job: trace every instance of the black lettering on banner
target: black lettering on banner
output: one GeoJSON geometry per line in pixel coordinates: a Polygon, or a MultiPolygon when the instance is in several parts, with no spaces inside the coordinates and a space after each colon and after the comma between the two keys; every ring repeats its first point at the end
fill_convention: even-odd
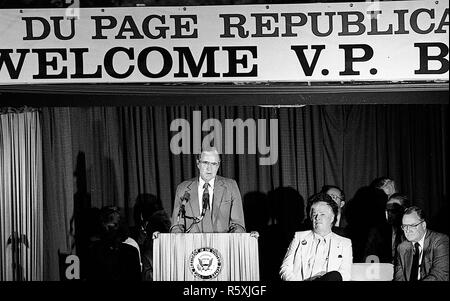
{"type": "Polygon", "coordinates": [[[57,74],[48,74],[47,67],[51,67],[54,71],[58,69],[58,61],[56,56],[53,56],[49,61],[47,55],[51,53],[55,53],[60,55],[63,61],[67,61],[67,52],[65,48],[44,48],[42,49],[32,49],[32,53],[37,53],[38,57],[38,74],[33,75],[33,79],[63,79],[67,78],[67,66],[63,66],[61,72],[57,74]]]}
{"type": "Polygon", "coordinates": [[[347,45],[339,45],[339,49],[344,49],[345,65],[345,70],[338,73],[341,75],[359,75],[361,72],[353,70],[353,62],[365,62],[370,60],[373,56],[373,50],[371,46],[364,44],[349,44],[347,45]],[[364,52],[363,56],[359,57],[354,57],[354,49],[362,49],[364,52]]]}
{"type": "Polygon", "coordinates": [[[420,60],[419,69],[414,71],[415,74],[443,74],[449,71],[449,60],[445,58],[449,53],[449,48],[447,44],[441,43],[414,43],[415,47],[419,48],[419,56],[420,60]],[[441,66],[438,70],[429,70],[429,61],[436,61],[440,62],[441,66]],[[433,56],[428,53],[430,47],[435,47],[439,48],[440,52],[439,54],[433,56]]]}
{"type": "Polygon", "coordinates": [[[17,65],[18,66],[14,66],[14,63],[13,63],[10,55],[13,51],[13,49],[0,49],[0,69],[1,71],[3,65],[5,65],[9,75],[11,79],[17,79],[19,76],[23,66],[24,61],[26,56],[30,51],[29,49],[16,49],[16,53],[19,53],[20,55],[17,65]]]}
{"type": "Polygon", "coordinates": [[[21,19],[25,21],[26,31],[26,36],[22,38],[24,39],[22,40],[41,40],[47,38],[50,33],[50,24],[45,18],[39,17],[22,17],[21,19]],[[33,26],[33,21],[38,22],[42,25],[43,29],[41,34],[39,35],[35,32],[33,31],[35,30],[37,25],[33,26]]]}
{"type": "Polygon", "coordinates": [[[68,35],[64,36],[62,35],[61,30],[61,21],[64,20],[64,17],[60,16],[61,17],[51,17],[49,18],[53,21],[55,36],[60,40],[69,40],[73,38],[75,34],[75,18],[70,18],[70,32],[68,35]]]}
{"type": "Polygon", "coordinates": [[[342,31],[338,33],[338,36],[347,36],[362,35],[365,31],[365,25],[362,23],[364,19],[364,14],[360,12],[356,11],[352,12],[338,12],[338,13],[342,18],[342,31]],[[352,25],[357,26],[358,30],[356,31],[350,31],[350,25],[352,25]],[[357,17],[358,18],[354,21],[350,21],[348,17],[353,15],[357,17]]]}
{"type": "Polygon", "coordinates": [[[74,53],[75,59],[75,73],[71,75],[71,78],[101,78],[102,74],[101,65],[97,65],[97,69],[95,73],[87,74],[84,73],[84,67],[83,54],[90,51],[89,50],[88,48],[70,48],[70,52],[74,53]]]}
{"type": "Polygon", "coordinates": [[[443,30],[444,25],[445,26],[449,27],[449,21],[444,21],[447,20],[448,20],[449,14],[449,8],[446,8],[444,13],[442,17],[438,27],[435,32],[436,33],[447,33],[447,31],[443,30]]]}
{"type": "Polygon", "coordinates": [[[333,16],[337,13],[333,12],[325,12],[325,15],[328,16],[328,31],[324,33],[319,32],[318,17],[322,14],[320,13],[308,13],[308,14],[311,18],[312,25],[312,30],[313,34],[319,37],[325,37],[330,35],[333,31],[333,16]]]}
{"type": "Polygon", "coordinates": [[[245,16],[244,16],[240,14],[219,14],[219,18],[223,18],[223,23],[224,27],[223,34],[220,35],[221,38],[232,38],[237,37],[233,34],[231,34],[231,29],[232,27],[236,28],[238,32],[238,36],[241,38],[247,38],[249,35],[249,31],[244,29],[243,25],[245,24],[246,20],[245,16]],[[239,22],[231,24],[231,22],[231,18],[237,18],[239,22]]]}
{"type": "Polygon", "coordinates": [[[170,15],[170,18],[174,19],[175,32],[176,33],[170,37],[173,38],[198,38],[198,32],[197,28],[194,28],[192,34],[183,34],[182,29],[186,30],[186,33],[189,33],[191,30],[190,23],[191,25],[190,20],[192,20],[193,24],[197,24],[197,16],[195,15],[170,15]],[[183,19],[189,19],[184,23],[182,23],[183,19]]]}
{"type": "Polygon", "coordinates": [[[410,23],[411,27],[414,31],[415,32],[421,34],[427,34],[433,31],[435,24],[432,22],[426,22],[430,24],[430,25],[428,29],[423,29],[419,28],[418,22],[418,18],[419,14],[424,13],[428,13],[429,16],[434,19],[434,9],[428,10],[430,9],[417,9],[411,14],[410,23]]]}
{"type": "Polygon", "coordinates": [[[173,66],[173,62],[172,58],[170,54],[166,49],[159,47],[147,47],[141,51],[138,57],[138,67],[141,73],[145,76],[151,78],[160,78],[165,76],[169,73],[173,66]],[[147,63],[147,59],[149,54],[154,51],[160,53],[162,57],[163,61],[163,65],[161,71],[158,73],[153,73],[148,70],[147,63]]]}
{"type": "Polygon", "coordinates": [[[283,37],[294,37],[298,35],[292,32],[292,27],[295,26],[302,26],[306,24],[307,20],[307,18],[305,14],[301,13],[282,13],[281,16],[285,18],[285,26],[286,32],[281,35],[283,37]],[[293,22],[293,17],[298,17],[300,20],[297,22],[293,22]]]}
{"type": "Polygon", "coordinates": [[[305,56],[304,50],[309,48],[308,47],[307,45],[293,45],[292,44],[291,49],[295,51],[297,57],[306,76],[310,76],[312,75],[318,60],[320,54],[323,49],[325,49],[325,45],[312,45],[311,48],[315,50],[314,56],[310,66],[305,56]]]}
{"type": "Polygon", "coordinates": [[[255,18],[255,34],[250,35],[253,37],[277,37],[279,34],[279,30],[276,26],[272,32],[266,32],[268,33],[263,32],[263,28],[264,28],[270,31],[272,27],[272,24],[270,19],[263,20],[263,18],[272,18],[275,23],[278,23],[278,15],[273,13],[252,13],[251,16],[255,18]]]}
{"type": "Polygon", "coordinates": [[[174,51],[177,51],[179,55],[179,72],[174,74],[174,77],[182,77],[187,78],[189,74],[184,71],[184,60],[188,65],[188,67],[193,77],[198,77],[203,64],[206,58],[207,63],[206,66],[206,71],[201,75],[204,77],[218,77],[221,75],[215,71],[215,61],[214,59],[215,51],[219,50],[219,47],[204,47],[201,54],[198,65],[195,61],[189,47],[174,47],[174,51]]]}
{"type": "Polygon", "coordinates": [[[114,56],[117,52],[123,52],[127,54],[131,61],[132,60],[134,59],[134,48],[114,47],[107,51],[104,58],[104,66],[105,70],[111,77],[119,79],[126,78],[131,75],[134,70],[134,66],[130,65],[128,69],[125,73],[119,73],[115,70],[113,62],[114,56]]]}
{"type": "Polygon", "coordinates": [[[150,32],[150,21],[153,19],[157,19],[162,23],[160,24],[165,24],[165,16],[153,15],[148,15],[143,21],[143,31],[145,35],[149,38],[153,39],[157,39],[161,38],[165,39],[166,37],[167,32],[170,28],[167,26],[160,26],[154,28],[159,31],[157,35],[155,35],[150,32]]]}
{"type": "Polygon", "coordinates": [[[398,30],[393,33],[396,34],[408,34],[409,32],[409,31],[405,29],[405,14],[406,14],[410,11],[406,10],[394,10],[394,13],[398,14],[398,30]]]}
{"type": "Polygon", "coordinates": [[[377,35],[392,34],[392,24],[389,24],[388,29],[387,29],[384,31],[379,31],[378,26],[378,19],[379,21],[378,15],[379,15],[383,12],[381,11],[370,11],[368,12],[370,15],[371,29],[368,33],[367,31],[367,35],[377,35]]]}
{"type": "Polygon", "coordinates": [[[126,15],[123,20],[122,24],[117,35],[116,34],[115,39],[126,39],[127,37],[123,35],[126,31],[127,32],[131,33],[130,39],[141,39],[145,38],[140,33],[138,28],[132,16],[130,15],[126,15]]]}
{"type": "Polygon", "coordinates": [[[237,73],[237,64],[241,65],[245,68],[248,68],[248,55],[243,53],[242,58],[237,59],[237,51],[245,51],[250,52],[253,58],[257,58],[257,46],[241,46],[243,47],[235,46],[231,47],[222,47],[223,50],[228,51],[229,65],[229,69],[228,73],[223,74],[224,77],[257,77],[258,72],[257,71],[257,66],[255,63],[252,67],[251,71],[246,73],[237,73]]]}
{"type": "Polygon", "coordinates": [[[91,16],[91,17],[95,22],[95,30],[96,34],[91,38],[94,39],[108,39],[106,38],[108,37],[103,35],[103,30],[106,29],[110,29],[114,28],[117,24],[117,20],[112,16],[91,16]],[[109,21],[109,24],[103,24],[103,20],[109,21]]]}

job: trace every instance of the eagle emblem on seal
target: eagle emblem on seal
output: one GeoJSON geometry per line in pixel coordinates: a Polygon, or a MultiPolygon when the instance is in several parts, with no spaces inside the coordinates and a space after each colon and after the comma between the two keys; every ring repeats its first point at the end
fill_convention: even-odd
{"type": "Polygon", "coordinates": [[[202,247],[204,248],[195,249],[191,254],[189,261],[190,270],[194,276],[199,278],[206,279],[211,279],[217,277],[221,271],[222,265],[222,257],[220,253],[216,249],[208,247],[202,247]]]}
{"type": "Polygon", "coordinates": [[[197,268],[202,271],[206,271],[209,270],[213,262],[213,258],[208,256],[203,256],[205,257],[199,257],[198,260],[197,268]]]}

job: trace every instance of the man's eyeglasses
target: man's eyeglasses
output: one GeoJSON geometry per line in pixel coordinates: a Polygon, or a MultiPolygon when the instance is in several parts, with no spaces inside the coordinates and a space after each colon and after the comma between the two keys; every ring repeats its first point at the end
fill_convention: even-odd
{"type": "Polygon", "coordinates": [[[200,161],[198,162],[204,166],[212,165],[210,166],[214,167],[218,167],[220,163],[221,162],[214,162],[204,161],[200,161]]]}
{"type": "Polygon", "coordinates": [[[342,201],[343,199],[342,197],[335,194],[330,194],[330,196],[333,200],[338,201],[342,201]]]}
{"type": "Polygon", "coordinates": [[[420,222],[415,224],[407,225],[401,225],[402,230],[404,231],[408,231],[410,229],[417,229],[418,226],[424,222],[424,220],[423,220],[420,222]]]}

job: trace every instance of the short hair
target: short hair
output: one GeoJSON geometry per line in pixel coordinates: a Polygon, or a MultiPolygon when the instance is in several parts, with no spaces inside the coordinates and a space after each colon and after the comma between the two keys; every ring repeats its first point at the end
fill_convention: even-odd
{"type": "Polygon", "coordinates": [[[401,205],[405,207],[409,207],[410,206],[410,202],[407,196],[403,194],[399,193],[393,193],[389,198],[389,200],[394,199],[396,199],[401,201],[401,205]]]}
{"type": "Polygon", "coordinates": [[[345,194],[343,190],[337,186],[331,185],[324,185],[321,190],[320,192],[325,193],[327,193],[328,190],[333,189],[337,189],[340,193],[342,197],[342,201],[346,200],[345,199],[345,194]]]}
{"type": "Polygon", "coordinates": [[[388,177],[380,177],[375,179],[374,179],[370,185],[371,186],[375,188],[380,189],[385,186],[388,182],[393,181],[394,180],[388,177]]]}
{"type": "Polygon", "coordinates": [[[403,214],[404,216],[410,214],[414,213],[415,212],[418,216],[420,220],[425,220],[424,212],[423,211],[420,207],[416,206],[413,206],[406,208],[403,214]]]}
{"type": "Polygon", "coordinates": [[[215,152],[217,155],[219,159],[219,163],[221,160],[220,154],[216,147],[207,146],[207,147],[202,148],[202,149],[201,153],[196,155],[196,159],[199,160],[200,160],[203,153],[206,152],[215,152]]]}
{"type": "Polygon", "coordinates": [[[320,202],[324,202],[325,203],[331,208],[334,215],[333,225],[336,223],[338,214],[339,207],[333,199],[327,194],[323,192],[319,192],[311,197],[308,201],[308,209],[309,207],[308,213],[309,219],[310,217],[311,212],[311,207],[316,203],[320,202]]]}

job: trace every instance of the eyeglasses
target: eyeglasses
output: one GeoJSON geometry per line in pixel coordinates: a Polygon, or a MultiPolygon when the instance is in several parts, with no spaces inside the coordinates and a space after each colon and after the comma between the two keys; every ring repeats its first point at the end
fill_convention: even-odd
{"type": "Polygon", "coordinates": [[[204,166],[209,166],[209,165],[213,167],[218,167],[220,163],[221,162],[214,162],[204,161],[200,161],[198,162],[204,166]]]}
{"type": "Polygon", "coordinates": [[[415,224],[407,225],[401,225],[402,230],[404,231],[408,231],[410,229],[415,229],[413,230],[417,229],[418,226],[424,222],[424,220],[423,220],[420,222],[415,224]]]}
{"type": "Polygon", "coordinates": [[[335,200],[341,201],[344,199],[342,197],[335,194],[330,194],[330,196],[333,200],[337,201],[335,200]]]}

